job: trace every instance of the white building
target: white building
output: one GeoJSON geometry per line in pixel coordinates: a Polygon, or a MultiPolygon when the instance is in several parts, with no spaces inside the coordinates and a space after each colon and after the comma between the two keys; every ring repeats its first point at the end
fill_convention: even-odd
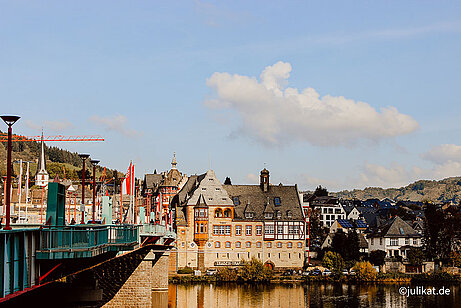
{"type": "Polygon", "coordinates": [[[369,251],[370,252],[374,250],[381,250],[385,251],[387,257],[396,257],[401,256],[406,259],[408,250],[412,247],[422,247],[422,235],[418,233],[408,224],[399,217],[397,216],[386,224],[379,228],[374,232],[368,235],[369,251]]]}

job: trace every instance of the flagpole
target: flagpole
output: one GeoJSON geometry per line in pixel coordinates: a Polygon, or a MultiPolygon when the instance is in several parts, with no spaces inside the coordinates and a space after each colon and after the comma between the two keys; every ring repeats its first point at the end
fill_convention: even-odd
{"type": "Polygon", "coordinates": [[[28,220],[28,209],[29,191],[29,162],[27,162],[27,169],[25,189],[26,189],[26,198],[25,211],[26,223],[28,220]]]}
{"type": "Polygon", "coordinates": [[[20,172],[18,184],[19,203],[18,212],[18,222],[20,223],[21,204],[22,190],[22,174],[23,170],[22,165],[22,159],[20,159],[20,172]]]}

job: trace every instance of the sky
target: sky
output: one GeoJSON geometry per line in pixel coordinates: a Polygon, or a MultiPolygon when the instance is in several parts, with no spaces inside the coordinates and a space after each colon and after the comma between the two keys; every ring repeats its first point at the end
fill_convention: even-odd
{"type": "Polygon", "coordinates": [[[461,175],[461,59],[461,1],[83,1],[0,1],[0,114],[20,114],[21,118],[13,127],[14,132],[23,135],[38,135],[43,127],[44,135],[102,135],[106,142],[50,143],[100,160],[102,165],[125,172],[132,159],[136,165],[136,176],[142,178],[145,173],[168,170],[174,152],[178,162],[178,169],[188,175],[204,173],[211,167],[222,181],[229,176],[235,184],[258,183],[260,170],[265,167],[270,171],[272,184],[297,184],[300,190],[312,190],[321,185],[332,191],[373,186],[400,187],[419,179],[438,179],[461,175]]]}

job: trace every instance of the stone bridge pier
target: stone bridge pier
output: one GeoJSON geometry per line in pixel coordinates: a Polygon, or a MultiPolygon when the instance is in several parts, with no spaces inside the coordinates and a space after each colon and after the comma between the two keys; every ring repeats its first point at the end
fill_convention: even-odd
{"type": "Polygon", "coordinates": [[[131,275],[126,281],[121,288],[109,302],[103,306],[104,308],[127,307],[168,307],[168,277],[169,251],[163,251],[151,250],[131,275]]]}

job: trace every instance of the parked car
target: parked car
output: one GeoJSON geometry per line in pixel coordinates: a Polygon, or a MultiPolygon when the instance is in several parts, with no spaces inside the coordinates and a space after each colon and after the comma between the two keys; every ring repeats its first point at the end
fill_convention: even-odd
{"type": "Polygon", "coordinates": [[[215,269],[207,269],[206,274],[206,275],[211,276],[216,274],[217,272],[217,270],[215,269]]]}
{"type": "Polygon", "coordinates": [[[309,271],[304,271],[303,273],[302,271],[302,276],[308,276],[312,273],[309,271]]]}
{"type": "Polygon", "coordinates": [[[318,276],[322,275],[322,272],[318,269],[317,268],[313,270],[310,272],[310,275],[314,276],[318,276]]]}
{"type": "Polygon", "coordinates": [[[349,275],[349,271],[347,269],[343,269],[342,271],[342,275],[346,276],[349,275]]]}
{"type": "Polygon", "coordinates": [[[283,276],[291,276],[292,275],[292,271],[291,270],[287,270],[283,272],[282,275],[283,276]]]}
{"type": "Polygon", "coordinates": [[[349,275],[354,276],[356,275],[356,273],[354,269],[352,269],[349,271],[349,275]]]}
{"type": "Polygon", "coordinates": [[[333,273],[328,269],[325,269],[322,274],[324,276],[329,276],[333,273]]]}

